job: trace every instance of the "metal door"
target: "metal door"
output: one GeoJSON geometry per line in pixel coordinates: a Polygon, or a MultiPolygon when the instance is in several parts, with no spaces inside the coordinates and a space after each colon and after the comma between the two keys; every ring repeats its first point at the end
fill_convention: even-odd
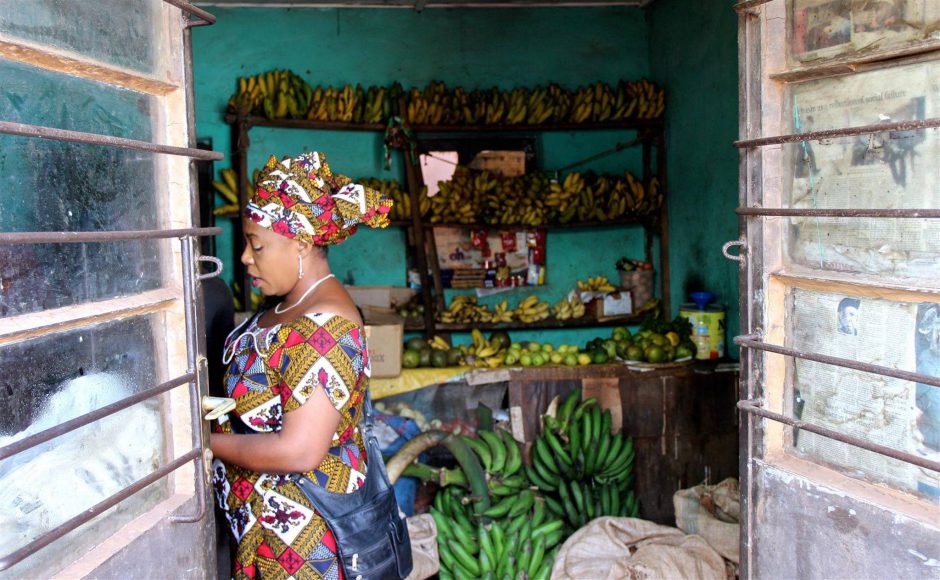
{"type": "Polygon", "coordinates": [[[0,478],[6,499],[0,515],[0,577],[215,577],[214,533],[203,444],[206,427],[200,416],[200,386],[205,384],[205,361],[201,355],[196,237],[218,233],[216,228],[193,228],[198,216],[193,161],[222,158],[194,147],[189,26],[213,23],[213,16],[180,0],[34,0],[0,0],[0,183],[0,406],[5,420],[0,432],[0,478]]]}
{"type": "Polygon", "coordinates": [[[872,1],[844,0],[751,0],[738,3],[740,103],[740,239],[725,247],[727,257],[741,261],[742,336],[738,336],[743,366],[741,392],[742,576],[776,578],[940,578],[940,238],[940,3],[920,0],[872,1]]]}

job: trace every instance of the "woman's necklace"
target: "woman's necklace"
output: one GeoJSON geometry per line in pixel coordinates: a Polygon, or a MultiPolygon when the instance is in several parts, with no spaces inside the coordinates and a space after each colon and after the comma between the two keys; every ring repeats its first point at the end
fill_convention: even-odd
{"type": "Polygon", "coordinates": [[[314,282],[302,295],[294,304],[283,309],[279,309],[279,308],[283,302],[276,305],[274,309],[276,314],[281,314],[295,307],[302,302],[322,283],[331,278],[335,278],[335,274],[329,274],[314,282]]]}

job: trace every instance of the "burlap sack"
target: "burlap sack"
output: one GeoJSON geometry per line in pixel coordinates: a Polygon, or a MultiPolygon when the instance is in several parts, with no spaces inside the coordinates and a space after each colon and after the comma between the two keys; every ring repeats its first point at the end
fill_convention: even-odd
{"type": "Polygon", "coordinates": [[[713,486],[700,485],[692,488],[678,491],[673,496],[677,527],[689,534],[696,534],[700,536],[723,557],[737,565],[740,561],[739,533],[740,497],[739,485],[737,479],[729,478],[713,486]]]}
{"type": "Polygon", "coordinates": [[[437,574],[439,570],[439,558],[437,546],[437,532],[435,522],[430,514],[422,514],[407,518],[407,523],[412,550],[413,562],[413,570],[406,580],[423,580],[437,574]]]}
{"type": "Polygon", "coordinates": [[[721,556],[700,537],[687,535],[677,529],[634,518],[601,517],[594,520],[574,533],[563,545],[556,558],[551,576],[552,580],[567,579],[577,580],[592,579],[670,580],[685,579],[708,580],[726,580],[725,563],[721,556]]]}

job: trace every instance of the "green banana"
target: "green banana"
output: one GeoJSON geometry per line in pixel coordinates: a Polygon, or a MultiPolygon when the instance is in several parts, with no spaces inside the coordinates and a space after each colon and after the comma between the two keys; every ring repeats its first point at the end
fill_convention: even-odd
{"type": "Polygon", "coordinates": [[[463,435],[459,437],[473,449],[480,459],[485,470],[492,473],[492,455],[487,444],[480,440],[467,436],[463,435]]]}
{"type": "Polygon", "coordinates": [[[556,474],[560,474],[561,470],[555,462],[549,449],[548,444],[545,439],[540,437],[535,440],[534,445],[535,450],[542,462],[542,464],[552,472],[556,474]]]}
{"type": "Polygon", "coordinates": [[[595,472],[599,473],[601,470],[600,468],[605,464],[610,446],[612,437],[609,430],[607,431],[602,430],[599,444],[594,466],[595,472]]]}
{"type": "Polygon", "coordinates": [[[434,520],[436,525],[439,536],[446,537],[455,537],[452,529],[451,528],[451,522],[439,511],[435,508],[431,508],[429,512],[434,520]]]}
{"type": "MultiPolygon", "coordinates": [[[[495,563],[497,557],[495,547],[492,541],[490,533],[484,525],[478,525],[478,536],[477,538],[480,549],[481,557],[484,553],[489,558],[490,562],[495,563]]],[[[487,570],[491,570],[493,568],[488,567],[487,570]]]]}
{"type": "Polygon", "coordinates": [[[572,461],[576,460],[575,453],[580,450],[581,436],[581,425],[579,419],[573,419],[569,426],[568,431],[569,449],[572,453],[572,461]]]}
{"type": "Polygon", "coordinates": [[[612,464],[615,460],[619,458],[619,453],[622,448],[624,440],[620,433],[618,433],[613,435],[611,444],[604,459],[597,468],[599,473],[604,473],[612,464]]]}
{"type": "Polygon", "coordinates": [[[619,515],[620,511],[621,503],[620,491],[610,487],[608,488],[611,490],[610,497],[610,506],[607,514],[615,516],[619,515]]]}
{"type": "Polygon", "coordinates": [[[554,498],[550,496],[546,495],[544,498],[548,510],[554,514],[559,517],[565,517],[564,507],[561,502],[554,498]]]}
{"type": "Polygon", "coordinates": [[[505,537],[503,529],[499,522],[494,521],[491,525],[490,533],[489,534],[494,551],[494,560],[497,562],[503,558],[505,545],[505,537]]]}
{"type": "Polygon", "coordinates": [[[511,476],[517,472],[522,465],[522,457],[518,442],[514,438],[508,431],[502,430],[500,434],[507,450],[507,460],[501,473],[505,477],[511,476]]]}
{"type": "Polygon", "coordinates": [[[533,529],[542,523],[546,515],[546,510],[547,510],[544,499],[540,497],[535,497],[533,513],[531,520],[531,525],[533,529]]]}
{"type": "Polygon", "coordinates": [[[591,434],[592,443],[596,443],[600,436],[602,421],[600,407],[594,406],[591,411],[592,414],[591,419],[592,436],[591,434]]]}
{"type": "Polygon", "coordinates": [[[474,506],[475,512],[479,514],[489,509],[490,504],[485,472],[476,455],[468,444],[458,437],[450,434],[442,442],[459,463],[469,483],[475,501],[474,506]]]}
{"type": "Polygon", "coordinates": [[[516,570],[521,572],[526,570],[533,554],[533,547],[530,539],[526,539],[523,543],[521,553],[516,566],[516,570]]]}
{"type": "MultiPolygon", "coordinates": [[[[554,558],[545,557],[535,574],[529,577],[530,580],[548,580],[550,579],[554,558]]],[[[445,580],[442,576],[440,580],[445,580]]]]}
{"type": "Polygon", "coordinates": [[[479,567],[482,574],[492,573],[494,562],[487,552],[481,550],[479,554],[479,567]]]}
{"type": "Polygon", "coordinates": [[[534,576],[541,566],[545,553],[546,547],[543,539],[540,538],[533,541],[532,554],[528,565],[526,568],[526,573],[530,579],[534,576]]]}
{"type": "Polygon", "coordinates": [[[551,430],[548,430],[543,433],[543,437],[544,437],[559,461],[559,467],[563,468],[564,472],[572,468],[573,462],[571,457],[563,447],[558,439],[551,430]]]}
{"type": "Polygon", "coordinates": [[[527,512],[532,508],[534,501],[534,493],[530,490],[523,490],[516,499],[509,512],[509,517],[513,518],[525,512],[527,512]]]}
{"type": "Polygon", "coordinates": [[[553,485],[539,475],[534,467],[526,466],[525,465],[524,470],[529,480],[537,486],[542,492],[549,492],[557,490],[557,486],[553,485]]]}
{"type": "Polygon", "coordinates": [[[534,528],[531,535],[533,538],[537,538],[541,536],[546,536],[562,529],[564,522],[558,518],[534,528]]]}
{"type": "Polygon", "coordinates": [[[511,496],[503,498],[500,502],[484,511],[481,515],[491,518],[501,518],[507,515],[517,499],[511,496]]]}
{"type": "Polygon", "coordinates": [[[478,434],[486,443],[492,455],[491,472],[501,472],[505,463],[507,450],[497,435],[491,431],[481,430],[478,434]]]}
{"type": "Polygon", "coordinates": [[[592,416],[590,413],[586,413],[582,419],[583,419],[581,423],[582,427],[581,439],[580,441],[582,450],[586,453],[591,445],[592,437],[592,416]]]}
{"type": "Polygon", "coordinates": [[[478,560],[466,551],[460,543],[453,540],[448,540],[447,544],[456,560],[457,563],[465,568],[474,577],[478,577],[482,574],[478,560]]]}
{"type": "Polygon", "coordinates": [[[471,531],[460,525],[456,525],[451,529],[454,533],[454,537],[461,546],[470,554],[477,554],[480,548],[473,536],[471,531]]]}
{"type": "Polygon", "coordinates": [[[597,403],[597,397],[591,397],[584,400],[579,404],[575,410],[574,415],[575,419],[580,419],[592,404],[593,405],[597,403]]]}
{"type": "Polygon", "coordinates": [[[570,393],[561,406],[557,414],[558,421],[562,427],[567,426],[571,418],[580,397],[580,393],[578,389],[576,389],[570,393]]]}

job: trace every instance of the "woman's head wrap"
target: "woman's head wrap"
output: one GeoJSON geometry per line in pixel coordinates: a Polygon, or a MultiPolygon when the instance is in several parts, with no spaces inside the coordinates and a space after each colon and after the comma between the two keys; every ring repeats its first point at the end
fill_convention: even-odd
{"type": "Polygon", "coordinates": [[[358,224],[363,223],[369,227],[385,228],[389,222],[388,214],[393,204],[392,198],[353,182],[348,177],[331,173],[324,154],[310,151],[295,158],[286,157],[279,162],[273,155],[262,170],[245,210],[245,216],[262,226],[284,236],[320,246],[326,246],[340,243],[356,232],[358,224]]]}

